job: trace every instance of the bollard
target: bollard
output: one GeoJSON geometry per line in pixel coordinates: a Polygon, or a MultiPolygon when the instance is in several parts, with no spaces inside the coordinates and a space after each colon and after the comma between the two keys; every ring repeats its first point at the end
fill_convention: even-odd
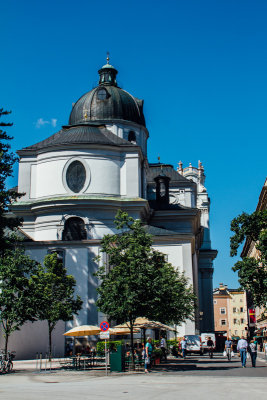
{"type": "Polygon", "coordinates": [[[42,365],[42,351],[40,354],[40,371],[41,373],[42,365]]]}
{"type": "Polygon", "coordinates": [[[46,373],[47,365],[47,353],[45,353],[45,371],[46,373]]]}

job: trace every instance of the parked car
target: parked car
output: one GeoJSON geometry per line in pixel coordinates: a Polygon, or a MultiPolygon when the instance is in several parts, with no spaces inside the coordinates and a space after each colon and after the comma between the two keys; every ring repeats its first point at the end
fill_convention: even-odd
{"type": "Polygon", "coordinates": [[[203,355],[204,352],[202,348],[201,337],[198,335],[185,335],[185,338],[187,342],[186,348],[186,352],[190,354],[190,353],[194,353],[198,354],[203,355]]]}
{"type": "Polygon", "coordinates": [[[212,342],[213,340],[214,346],[214,350],[216,347],[216,340],[215,333],[203,333],[201,334],[201,338],[202,348],[204,352],[206,352],[208,347],[207,344],[208,339],[211,338],[212,342]]]}

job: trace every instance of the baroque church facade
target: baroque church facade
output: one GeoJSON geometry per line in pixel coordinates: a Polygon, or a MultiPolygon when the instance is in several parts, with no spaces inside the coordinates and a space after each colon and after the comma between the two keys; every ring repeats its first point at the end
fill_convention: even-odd
{"type": "MultiPolygon", "coordinates": [[[[177,171],[172,165],[160,163],[150,164],[147,158],[147,142],[149,135],[143,113],[143,102],[119,87],[116,80],[117,71],[108,61],[99,71],[99,85],[85,94],[73,105],[68,124],[47,139],[18,151],[20,157],[18,191],[26,194],[13,207],[13,212],[24,220],[22,231],[25,238],[25,250],[33,259],[42,262],[46,254],[56,251],[62,258],[68,272],[74,276],[77,282],[76,291],[83,299],[83,308],[73,321],[67,323],[59,322],[53,335],[54,350],[57,356],[63,356],[65,343],[62,334],[73,326],[87,324],[98,325],[105,317],[95,307],[97,280],[94,274],[99,267],[94,258],[100,254],[104,263],[104,256],[100,251],[100,242],[104,235],[115,233],[114,218],[119,208],[133,217],[144,221],[147,231],[153,235],[153,247],[165,254],[169,262],[185,273],[197,294],[198,302],[195,321],[188,321],[177,328],[180,335],[214,331],[213,306],[213,261],[217,254],[217,250],[212,250],[210,241],[209,210],[210,203],[205,184],[204,169],[200,161],[197,168],[190,166],[185,169],[180,161],[177,171]]],[[[9,345],[17,352],[18,358],[31,358],[39,351],[47,351],[48,334],[46,322],[26,323],[20,331],[12,334],[9,345]]]]}

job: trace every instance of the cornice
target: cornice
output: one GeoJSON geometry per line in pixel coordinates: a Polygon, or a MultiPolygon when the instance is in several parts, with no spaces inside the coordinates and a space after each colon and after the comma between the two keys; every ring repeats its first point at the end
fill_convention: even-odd
{"type": "Polygon", "coordinates": [[[40,213],[46,210],[51,212],[51,209],[66,208],[71,208],[75,207],[77,209],[86,207],[87,208],[97,208],[101,207],[109,209],[116,209],[120,208],[122,209],[130,207],[133,209],[137,209],[144,208],[149,214],[149,204],[147,200],[142,198],[105,197],[101,196],[79,195],[81,196],[59,196],[46,198],[42,198],[37,200],[20,201],[13,203],[11,208],[13,212],[17,215],[21,213],[29,212],[40,213]]]}

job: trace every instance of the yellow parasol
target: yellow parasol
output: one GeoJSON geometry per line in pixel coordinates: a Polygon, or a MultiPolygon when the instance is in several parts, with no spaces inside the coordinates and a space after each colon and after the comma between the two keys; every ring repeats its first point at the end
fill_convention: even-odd
{"type": "MultiPolygon", "coordinates": [[[[174,331],[175,329],[166,325],[161,323],[161,322],[150,320],[148,318],[144,317],[137,317],[134,323],[134,330],[135,328],[152,329],[157,329],[174,331]]],[[[130,324],[131,323],[127,322],[126,323],[119,325],[118,325],[114,328],[130,328],[130,324]]]]}
{"type": "Polygon", "coordinates": [[[79,337],[83,336],[96,335],[100,333],[101,331],[99,327],[91,325],[83,325],[71,329],[63,334],[65,336],[70,336],[79,337]]]}
{"type": "MultiPolygon", "coordinates": [[[[130,329],[126,327],[113,327],[115,328],[110,328],[109,331],[111,335],[129,335],[130,333],[130,329]]],[[[140,329],[134,328],[133,333],[139,333],[140,331],[140,329]]]]}

